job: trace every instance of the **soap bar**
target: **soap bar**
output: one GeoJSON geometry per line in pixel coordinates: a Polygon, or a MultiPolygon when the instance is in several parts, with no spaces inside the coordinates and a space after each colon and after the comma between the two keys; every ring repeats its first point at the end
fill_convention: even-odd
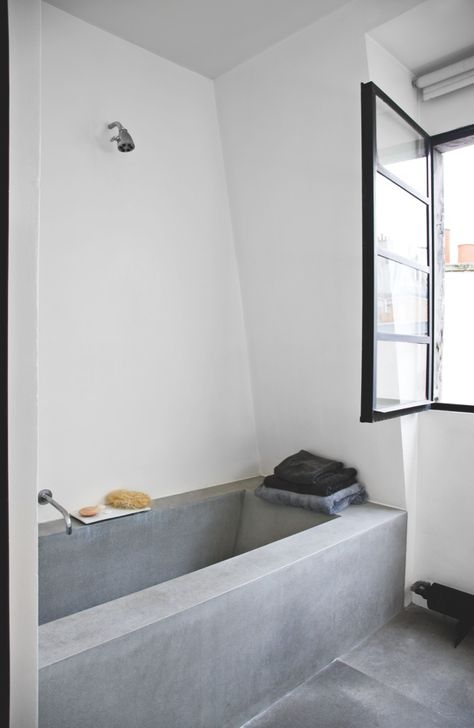
{"type": "Polygon", "coordinates": [[[87,507],[82,507],[79,511],[79,515],[86,517],[90,517],[94,516],[98,514],[99,510],[98,506],[85,506],[87,507]]]}

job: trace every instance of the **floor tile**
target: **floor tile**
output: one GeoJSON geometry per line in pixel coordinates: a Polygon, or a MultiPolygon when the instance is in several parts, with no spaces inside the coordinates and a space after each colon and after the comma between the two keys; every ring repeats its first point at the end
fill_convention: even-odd
{"type": "Polygon", "coordinates": [[[467,728],[474,728],[474,630],[470,633],[458,647],[454,649],[454,621],[433,611],[411,605],[361,645],[339,659],[430,709],[445,716],[447,720],[455,720],[467,728]]]}
{"type": "Polygon", "coordinates": [[[269,708],[266,712],[248,722],[244,728],[456,728],[454,724],[423,706],[340,661],[336,661],[313,678],[302,685],[269,708]]]}

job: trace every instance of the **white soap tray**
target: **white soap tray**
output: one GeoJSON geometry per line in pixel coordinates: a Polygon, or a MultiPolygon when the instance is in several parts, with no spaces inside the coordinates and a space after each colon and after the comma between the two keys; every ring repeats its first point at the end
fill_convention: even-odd
{"type": "Polygon", "coordinates": [[[78,511],[71,512],[71,516],[85,524],[91,524],[106,520],[107,520],[130,515],[142,512],[149,511],[151,507],[146,507],[138,509],[122,509],[105,506],[101,509],[97,515],[88,517],[80,515],[78,511]]]}

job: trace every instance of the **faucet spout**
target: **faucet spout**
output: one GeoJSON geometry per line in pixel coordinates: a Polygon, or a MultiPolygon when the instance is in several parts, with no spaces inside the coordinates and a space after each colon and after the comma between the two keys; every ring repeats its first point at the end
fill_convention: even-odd
{"type": "Polygon", "coordinates": [[[42,505],[49,504],[56,508],[62,515],[65,521],[66,528],[66,532],[69,536],[72,532],[71,517],[67,510],[56,501],[52,497],[52,492],[47,489],[42,489],[38,494],[38,503],[42,505]]]}

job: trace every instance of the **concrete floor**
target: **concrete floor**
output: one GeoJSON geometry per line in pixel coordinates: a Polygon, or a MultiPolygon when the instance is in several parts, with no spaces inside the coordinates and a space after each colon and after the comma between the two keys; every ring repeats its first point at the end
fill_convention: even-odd
{"type": "Polygon", "coordinates": [[[454,622],[434,612],[411,605],[368,639],[275,703],[268,709],[245,724],[246,728],[474,728],[474,629],[457,648],[453,648],[454,622]]]}

